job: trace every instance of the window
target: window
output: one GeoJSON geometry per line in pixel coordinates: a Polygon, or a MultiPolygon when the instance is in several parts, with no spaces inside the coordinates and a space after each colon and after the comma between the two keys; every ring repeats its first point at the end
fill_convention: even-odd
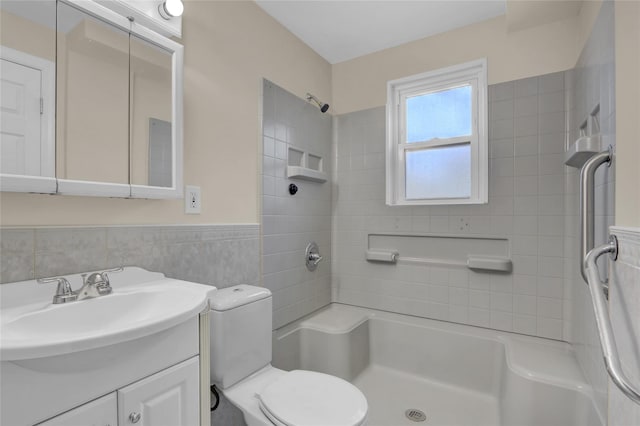
{"type": "Polygon", "coordinates": [[[388,82],[387,121],[387,165],[386,188],[388,205],[473,204],[487,203],[488,172],[486,59],[467,63],[388,82]]]}

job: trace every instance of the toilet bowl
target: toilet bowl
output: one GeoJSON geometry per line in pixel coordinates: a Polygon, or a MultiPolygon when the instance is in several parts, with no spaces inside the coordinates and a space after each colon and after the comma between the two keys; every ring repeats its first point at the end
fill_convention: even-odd
{"type": "Polygon", "coordinates": [[[301,425],[332,426],[365,426],[368,408],[366,398],[355,386],[337,377],[315,372],[300,370],[288,372],[268,366],[223,392],[229,401],[242,411],[248,426],[297,426],[301,425]]]}
{"type": "Polygon", "coordinates": [[[331,375],[303,370],[284,371],[271,366],[272,332],[272,301],[271,294],[267,289],[243,285],[217,290],[210,299],[211,351],[211,380],[232,404],[241,410],[248,426],[365,426],[368,408],[366,399],[362,392],[349,382],[331,375]]]}

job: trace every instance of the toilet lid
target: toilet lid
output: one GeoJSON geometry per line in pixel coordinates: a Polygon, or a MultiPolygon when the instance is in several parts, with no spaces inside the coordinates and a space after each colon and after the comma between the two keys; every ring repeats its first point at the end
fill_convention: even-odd
{"type": "Polygon", "coordinates": [[[272,382],[256,395],[260,402],[260,406],[264,413],[276,423],[280,423],[287,426],[361,426],[366,418],[368,407],[366,399],[359,389],[350,383],[337,377],[321,373],[299,370],[295,370],[285,374],[272,382]]]}

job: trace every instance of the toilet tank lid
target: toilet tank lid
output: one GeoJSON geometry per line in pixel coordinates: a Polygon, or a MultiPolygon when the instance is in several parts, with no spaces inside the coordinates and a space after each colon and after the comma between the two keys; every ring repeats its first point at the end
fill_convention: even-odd
{"type": "Polygon", "coordinates": [[[220,289],[211,293],[209,299],[211,310],[216,311],[224,311],[248,304],[260,300],[271,297],[271,292],[266,288],[242,284],[236,286],[220,289]]]}

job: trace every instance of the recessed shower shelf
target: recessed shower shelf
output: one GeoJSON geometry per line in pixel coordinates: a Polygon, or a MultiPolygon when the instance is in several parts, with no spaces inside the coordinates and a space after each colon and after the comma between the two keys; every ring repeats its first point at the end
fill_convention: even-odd
{"type": "Polygon", "coordinates": [[[299,166],[287,166],[287,177],[289,178],[298,179],[322,183],[327,181],[327,174],[323,172],[299,166]]]}
{"type": "Polygon", "coordinates": [[[291,147],[288,148],[287,168],[287,178],[298,179],[322,183],[327,181],[327,174],[323,172],[323,160],[322,156],[291,147]]]}

